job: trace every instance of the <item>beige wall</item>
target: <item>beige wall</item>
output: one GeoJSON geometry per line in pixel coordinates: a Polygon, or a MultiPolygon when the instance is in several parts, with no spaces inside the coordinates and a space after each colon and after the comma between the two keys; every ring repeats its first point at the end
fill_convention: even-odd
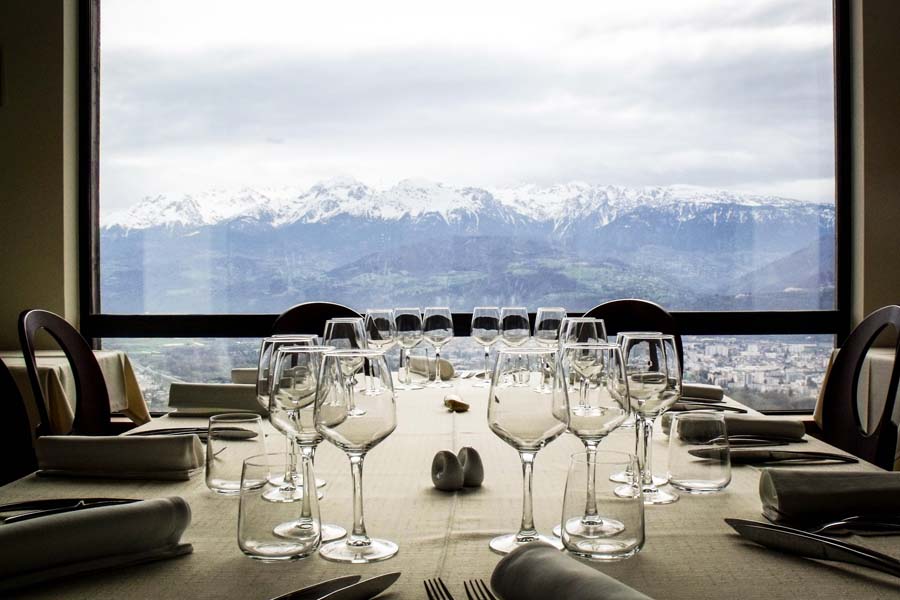
{"type": "Polygon", "coordinates": [[[853,316],[856,323],[874,309],[889,304],[900,304],[900,2],[893,0],[855,0],[853,4],[855,77],[854,146],[854,265],[853,316]]]}
{"type": "Polygon", "coordinates": [[[0,109],[0,249],[0,349],[17,348],[16,320],[18,313],[26,307],[42,307],[66,316],[72,322],[76,322],[78,312],[77,289],[77,3],[69,0],[1,0],[0,5],[0,47],[2,51],[3,88],[0,109]]]}

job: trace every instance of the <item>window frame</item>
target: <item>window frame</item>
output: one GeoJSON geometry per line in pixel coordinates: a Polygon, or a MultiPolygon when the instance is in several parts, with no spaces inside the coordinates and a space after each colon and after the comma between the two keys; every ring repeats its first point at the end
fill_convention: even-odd
{"type": "MultiPolygon", "coordinates": [[[[99,193],[100,44],[101,0],[79,0],[78,36],[79,56],[78,66],[79,116],[78,144],[79,204],[78,216],[80,329],[96,348],[101,338],[264,337],[270,333],[276,314],[105,314],[100,304],[99,193]]],[[[746,335],[831,334],[836,337],[836,346],[842,344],[851,330],[852,279],[851,275],[852,107],[851,17],[850,0],[833,0],[834,42],[835,180],[835,308],[827,310],[753,311],[672,311],[682,335],[746,335]]],[[[470,335],[471,313],[453,313],[454,333],[458,336],[470,335]]],[[[777,414],[809,411],[771,411],[777,414]]]]}

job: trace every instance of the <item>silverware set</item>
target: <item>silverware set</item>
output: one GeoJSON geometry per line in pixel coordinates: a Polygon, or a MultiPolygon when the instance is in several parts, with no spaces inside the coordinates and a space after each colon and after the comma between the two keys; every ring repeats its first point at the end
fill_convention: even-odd
{"type": "MultiPolygon", "coordinates": [[[[482,579],[464,581],[463,585],[467,600],[497,600],[496,596],[491,592],[489,587],[482,579]]],[[[423,582],[425,587],[428,600],[455,600],[453,596],[442,579],[439,577],[435,579],[427,579],[423,582]]]]}

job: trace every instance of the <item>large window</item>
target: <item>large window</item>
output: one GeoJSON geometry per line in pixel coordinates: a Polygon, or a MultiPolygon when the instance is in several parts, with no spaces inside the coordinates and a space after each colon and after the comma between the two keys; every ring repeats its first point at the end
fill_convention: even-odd
{"type": "MultiPolygon", "coordinates": [[[[821,378],[821,344],[840,328],[840,295],[836,280],[836,175],[835,28],[832,1],[672,2],[455,3],[440,5],[406,2],[297,3],[285,0],[254,2],[116,0],[102,3],[99,111],[98,305],[86,321],[97,336],[131,338],[105,342],[154,354],[183,352],[191,346],[141,340],[147,324],[112,315],[206,315],[274,314],[302,300],[326,299],[354,306],[447,305],[460,314],[479,304],[560,305],[578,313],[611,298],[642,297],[687,314],[783,313],[767,328],[747,319],[709,321],[732,351],[716,356],[724,369],[751,344],[738,334],[767,334],[762,347],[789,346],[803,355],[810,382],[821,378]],[[814,343],[784,341],[787,334],[820,335],[814,343]],[[783,311],[806,315],[787,327],[783,311]]],[[[813,394],[801,402],[760,402],[770,408],[808,408],[813,394]]],[[[710,380],[723,377],[702,360],[698,371],[710,380]]],[[[238,333],[223,325],[214,336],[251,335],[250,326],[238,333]]],[[[153,335],[178,337],[177,318],[171,330],[157,329],[153,335]]],[[[152,372],[174,377],[155,358],[152,372]]],[[[690,343],[710,358],[702,340],[690,343]]]]}

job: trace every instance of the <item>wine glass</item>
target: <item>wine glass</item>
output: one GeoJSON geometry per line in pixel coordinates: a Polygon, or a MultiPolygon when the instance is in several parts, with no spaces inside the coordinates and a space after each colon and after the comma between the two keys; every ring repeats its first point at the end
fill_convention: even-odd
{"type": "MultiPolygon", "coordinates": [[[[365,324],[368,346],[385,352],[391,348],[396,341],[396,325],[394,313],[393,309],[367,309],[365,320],[365,324]]],[[[369,394],[377,393],[373,387],[377,380],[373,378],[368,378],[369,385],[364,393],[369,394]]]]}
{"type": "Polygon", "coordinates": [[[584,343],[593,344],[607,341],[607,336],[604,320],[586,317],[565,317],[562,323],[559,338],[559,347],[560,353],[565,345],[576,343],[584,343]]]}
{"type": "Polygon", "coordinates": [[[539,307],[537,311],[534,329],[534,339],[540,345],[548,347],[557,347],[560,333],[560,327],[563,321],[566,317],[566,312],[565,308],[559,307],[539,307]]]}
{"type": "Polygon", "coordinates": [[[450,383],[441,380],[440,355],[441,347],[453,338],[453,322],[449,307],[426,307],[424,312],[423,329],[423,338],[435,348],[435,380],[427,387],[436,388],[447,388],[452,387],[450,383]]]}
{"type": "MultiPolygon", "coordinates": [[[[325,345],[331,346],[337,349],[367,349],[367,338],[364,320],[360,318],[351,317],[349,318],[338,318],[327,320],[323,337],[325,345]]],[[[357,411],[355,400],[356,386],[356,378],[365,363],[360,357],[355,363],[345,363],[344,375],[353,381],[353,385],[348,385],[350,406],[350,411],[357,411]]]]}
{"type": "Polygon", "coordinates": [[[405,373],[404,379],[397,384],[396,389],[403,390],[412,390],[423,389],[422,385],[412,382],[410,371],[410,351],[423,340],[423,326],[420,308],[398,308],[394,310],[397,335],[397,340],[401,348],[400,357],[400,367],[399,371],[405,373]]]}
{"type": "Polygon", "coordinates": [[[501,337],[506,344],[511,347],[517,347],[523,345],[528,339],[530,335],[530,326],[527,308],[523,307],[502,307],[500,314],[501,337]]]}
{"type": "Polygon", "coordinates": [[[396,407],[390,372],[383,352],[372,350],[337,350],[325,354],[315,398],[314,420],[317,431],[349,456],[353,480],[354,516],[352,532],[346,540],[333,541],[321,547],[320,554],[328,560],[358,564],[388,559],[397,553],[398,547],[395,542],[368,537],[364,523],[362,486],[363,459],[367,453],[396,429],[396,407]],[[380,380],[379,393],[374,395],[358,395],[358,402],[363,409],[361,413],[354,414],[350,400],[354,396],[350,387],[357,384],[355,380],[346,376],[345,369],[355,369],[357,361],[363,361],[372,375],[380,380]]]}
{"type": "Polygon", "coordinates": [[[624,528],[622,523],[613,519],[606,519],[597,512],[594,473],[594,463],[599,443],[626,420],[630,413],[628,387],[623,356],[620,348],[615,345],[602,343],[598,344],[574,344],[565,346],[560,363],[563,380],[568,380],[568,375],[575,371],[580,379],[580,403],[569,403],[569,430],[581,440],[586,449],[588,466],[587,496],[584,513],[580,518],[571,519],[564,524],[570,534],[613,535],[624,528]]]}
{"type": "MultiPolygon", "coordinates": [[[[283,334],[263,338],[261,345],[257,372],[256,391],[257,402],[263,409],[268,411],[270,397],[271,383],[270,376],[273,372],[275,352],[281,347],[289,345],[306,346],[316,345],[318,341],[317,335],[297,334],[283,334]]],[[[268,480],[279,488],[266,490],[266,499],[274,501],[292,502],[297,492],[297,485],[302,485],[302,476],[291,466],[296,464],[296,447],[294,441],[290,436],[286,436],[287,442],[285,449],[285,469],[283,474],[273,476],[268,480]]],[[[317,480],[317,484],[325,485],[324,480],[317,480]]]]}
{"type": "Polygon", "coordinates": [[[498,353],[489,393],[488,412],[489,427],[495,434],[518,451],[523,465],[524,488],[523,493],[523,512],[519,532],[496,537],[490,543],[490,548],[497,553],[505,554],[522,545],[533,541],[540,540],[561,548],[560,540],[538,533],[534,526],[532,507],[532,484],[533,462],[538,451],[563,433],[568,426],[569,414],[566,388],[557,376],[555,350],[539,348],[501,348],[498,353]],[[551,371],[551,393],[543,392],[541,385],[548,364],[551,371]]]}
{"type": "MultiPolygon", "coordinates": [[[[303,460],[313,464],[316,448],[323,438],[315,428],[314,414],[316,393],[324,354],[336,349],[326,346],[285,346],[276,351],[269,407],[270,420],[274,427],[283,433],[300,448],[303,460]]],[[[309,515],[301,515],[300,521],[286,522],[275,527],[275,534],[284,537],[289,537],[306,535],[301,523],[309,515]]],[[[323,541],[339,539],[346,535],[346,530],[340,526],[322,523],[321,531],[323,541]]],[[[301,498],[308,491],[301,487],[297,489],[293,499],[301,498]]],[[[293,470],[296,465],[296,457],[290,465],[293,470]]],[[[303,511],[308,507],[304,503],[303,511]]],[[[304,468],[305,472],[313,470],[304,468]]]]}
{"type": "Polygon", "coordinates": [[[677,501],[678,495],[674,492],[660,489],[652,476],[652,432],[655,419],[679,399],[681,391],[681,377],[674,336],[661,334],[627,335],[622,349],[624,357],[631,405],[637,416],[639,429],[641,481],[645,504],[667,504],[677,501]]]}
{"type": "Polygon", "coordinates": [[[500,339],[500,309],[496,307],[475,307],[473,312],[471,337],[484,348],[484,370],[482,379],[473,387],[489,387],[491,369],[489,364],[490,348],[500,339]]]}

